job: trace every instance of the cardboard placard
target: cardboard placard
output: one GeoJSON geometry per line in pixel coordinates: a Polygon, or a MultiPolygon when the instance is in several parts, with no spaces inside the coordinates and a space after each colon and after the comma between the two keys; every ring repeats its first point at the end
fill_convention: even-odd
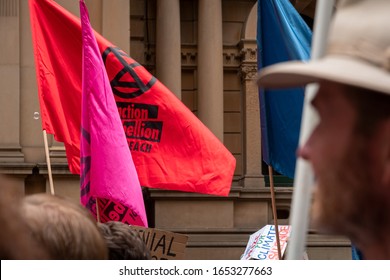
{"type": "Polygon", "coordinates": [[[185,249],[187,245],[188,237],[187,235],[166,231],[153,228],[147,228],[139,226],[130,226],[135,229],[140,235],[142,239],[150,250],[153,260],[173,260],[184,259],[185,249]]]}

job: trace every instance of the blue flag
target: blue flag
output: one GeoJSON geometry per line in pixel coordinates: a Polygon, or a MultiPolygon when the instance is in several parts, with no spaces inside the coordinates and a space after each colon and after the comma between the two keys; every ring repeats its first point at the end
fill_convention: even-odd
{"type": "MultiPolygon", "coordinates": [[[[260,89],[259,93],[263,160],[277,172],[290,178],[294,178],[296,158],[296,150],[298,146],[302,111],[303,107],[304,93],[304,88],[269,90],[260,89]]],[[[280,62],[292,60],[310,60],[310,54],[312,32],[299,14],[289,0],[258,0],[258,7],[257,43],[258,51],[258,69],[280,62]]]]}

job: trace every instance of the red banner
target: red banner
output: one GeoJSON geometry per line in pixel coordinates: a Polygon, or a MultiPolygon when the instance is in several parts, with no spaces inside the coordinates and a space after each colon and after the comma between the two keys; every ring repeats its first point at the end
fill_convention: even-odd
{"type": "MultiPolygon", "coordinates": [[[[118,110],[141,185],[148,187],[226,196],[229,194],[236,162],[234,157],[226,148],[198,118],[171,92],[142,66],[117,47],[113,45],[100,35],[95,33],[117,105],[118,110]]],[[[81,77],[81,31],[79,19],[51,0],[29,0],[32,30],[43,128],[55,136],[58,141],[64,142],[71,172],[80,173],[80,151],[81,77]]]]}

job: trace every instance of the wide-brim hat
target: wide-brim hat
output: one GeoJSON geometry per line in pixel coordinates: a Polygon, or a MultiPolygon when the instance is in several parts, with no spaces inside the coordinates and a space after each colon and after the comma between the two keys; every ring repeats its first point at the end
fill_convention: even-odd
{"type": "Polygon", "coordinates": [[[342,83],[390,94],[390,0],[340,0],[335,14],[331,23],[325,56],[323,58],[306,62],[294,61],[275,64],[260,70],[258,77],[258,85],[267,88],[293,87],[326,80],[342,83]]]}

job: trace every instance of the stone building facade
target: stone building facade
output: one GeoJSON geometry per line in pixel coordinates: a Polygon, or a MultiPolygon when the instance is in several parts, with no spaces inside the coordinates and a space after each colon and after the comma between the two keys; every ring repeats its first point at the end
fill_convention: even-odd
{"type": "MultiPolygon", "coordinates": [[[[237,164],[229,197],[219,197],[154,189],[147,189],[145,199],[151,227],[187,234],[189,238],[185,259],[239,259],[245,248],[249,235],[265,225],[273,223],[270,191],[267,181],[267,171],[263,166],[261,158],[260,123],[257,85],[254,81],[257,71],[256,23],[256,0],[85,0],[89,10],[92,26],[102,35],[128,53],[175,93],[189,109],[220,139],[236,158],[237,164]]],[[[0,7],[0,168],[2,172],[17,178],[19,195],[49,191],[48,174],[40,115],[27,0],[0,0],[0,7]]],[[[79,201],[79,177],[70,173],[68,169],[63,145],[48,135],[48,142],[55,192],[79,201]]],[[[350,259],[350,243],[342,237],[322,236],[311,230],[308,236],[308,259],[350,259]]],[[[292,191],[291,182],[277,187],[275,196],[279,224],[288,224],[292,191]]],[[[57,0],[58,3],[73,13],[79,15],[78,0],[57,0]]]]}

